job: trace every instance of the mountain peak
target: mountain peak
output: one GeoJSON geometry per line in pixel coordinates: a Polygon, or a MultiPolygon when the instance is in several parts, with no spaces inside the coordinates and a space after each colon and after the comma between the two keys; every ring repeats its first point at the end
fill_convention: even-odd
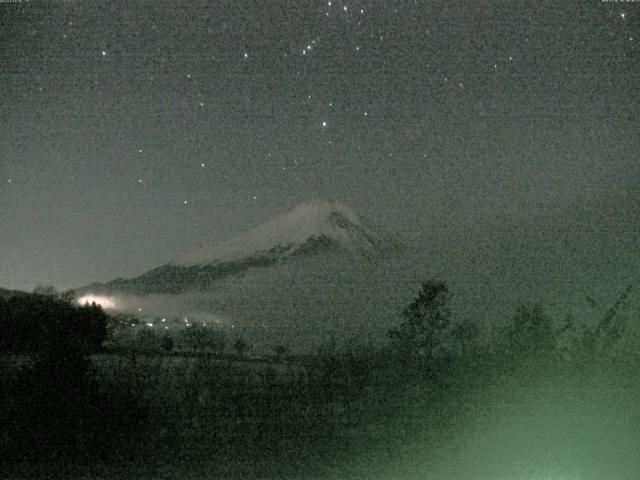
{"type": "Polygon", "coordinates": [[[351,252],[374,253],[376,249],[376,243],[372,234],[355,212],[345,205],[330,201],[318,200],[301,204],[283,215],[259,225],[231,240],[209,247],[203,247],[173,260],[172,264],[181,266],[212,265],[234,261],[247,257],[264,256],[290,256],[304,252],[319,245],[335,245],[351,252]]]}
{"type": "Polygon", "coordinates": [[[346,259],[350,264],[382,258],[400,246],[395,239],[373,224],[360,217],[350,208],[337,202],[325,201],[314,201],[299,205],[288,212],[253,228],[233,239],[208,247],[200,248],[134,278],[114,280],[103,285],[98,284],[83,288],[82,292],[119,292],[138,295],[157,293],[178,293],[188,291],[205,290],[227,278],[243,274],[249,270],[268,272],[270,266],[298,265],[293,270],[306,263],[296,259],[315,257],[321,258],[322,265],[333,265],[336,260],[346,259]]]}

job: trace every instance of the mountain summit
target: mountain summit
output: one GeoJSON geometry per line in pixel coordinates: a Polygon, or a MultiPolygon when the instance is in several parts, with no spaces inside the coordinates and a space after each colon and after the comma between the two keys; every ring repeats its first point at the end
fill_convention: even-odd
{"type": "Polygon", "coordinates": [[[357,215],[352,209],[339,203],[327,201],[315,201],[302,204],[287,213],[260,225],[231,240],[209,247],[204,247],[178,257],[166,264],[134,278],[114,280],[105,284],[94,284],[82,290],[119,292],[141,295],[153,293],[177,293],[193,290],[206,290],[224,278],[243,273],[250,269],[263,268],[278,264],[289,263],[300,257],[315,257],[323,255],[352,257],[355,261],[380,257],[389,249],[395,247],[395,243],[383,232],[357,215]]]}
{"type": "Polygon", "coordinates": [[[313,254],[332,249],[340,249],[355,254],[374,255],[381,247],[373,232],[367,227],[353,210],[338,203],[326,201],[315,201],[300,205],[287,213],[260,225],[233,239],[214,246],[201,248],[172,260],[172,264],[181,266],[212,265],[235,261],[249,257],[289,257],[302,254],[313,254]]]}

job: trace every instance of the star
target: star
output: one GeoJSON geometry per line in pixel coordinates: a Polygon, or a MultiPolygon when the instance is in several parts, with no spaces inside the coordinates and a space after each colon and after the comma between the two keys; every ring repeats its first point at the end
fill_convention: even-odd
{"type": "Polygon", "coordinates": [[[248,54],[247,52],[243,52],[245,53],[243,54],[245,59],[247,59],[249,55],[248,54]]]}
{"type": "Polygon", "coordinates": [[[104,50],[103,49],[101,53],[103,57],[106,56],[107,52],[104,50]]]}
{"type": "Polygon", "coordinates": [[[325,128],[327,127],[327,122],[325,121],[322,122],[322,127],[325,128]]]}
{"type": "Polygon", "coordinates": [[[621,14],[620,12],[620,16],[622,20],[623,19],[624,20],[626,15],[625,14],[623,11],[621,14]]]}

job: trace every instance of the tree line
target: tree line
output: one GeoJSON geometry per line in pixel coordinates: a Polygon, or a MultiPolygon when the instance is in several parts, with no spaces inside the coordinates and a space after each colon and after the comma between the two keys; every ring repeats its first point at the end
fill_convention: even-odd
{"type": "Polygon", "coordinates": [[[51,295],[31,294],[12,297],[8,299],[0,298],[0,352],[9,353],[43,353],[49,351],[76,351],[84,353],[98,352],[106,338],[108,318],[102,308],[94,303],[90,305],[76,305],[67,299],[51,295]]]}

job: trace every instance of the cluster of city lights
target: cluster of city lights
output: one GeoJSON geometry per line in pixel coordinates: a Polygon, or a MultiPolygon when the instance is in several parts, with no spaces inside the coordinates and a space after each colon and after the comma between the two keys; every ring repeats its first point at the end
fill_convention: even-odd
{"type": "MultiPolygon", "coordinates": [[[[95,304],[106,310],[114,310],[121,309],[125,306],[120,303],[117,298],[104,295],[94,294],[86,294],[76,298],[75,302],[81,306],[95,304]]],[[[169,319],[166,317],[157,318],[154,320],[150,320],[148,315],[144,315],[145,320],[139,325],[149,328],[164,327],[165,330],[169,330],[169,319]]],[[[186,327],[190,327],[194,325],[194,321],[185,315],[180,322],[186,327]]],[[[216,318],[212,320],[214,324],[219,324],[223,323],[222,318],[216,318]]],[[[206,327],[209,322],[205,321],[196,321],[196,323],[206,327]]],[[[142,313],[143,307],[136,307],[138,314],[142,313]]],[[[131,327],[137,327],[138,323],[131,323],[131,327]]]]}

